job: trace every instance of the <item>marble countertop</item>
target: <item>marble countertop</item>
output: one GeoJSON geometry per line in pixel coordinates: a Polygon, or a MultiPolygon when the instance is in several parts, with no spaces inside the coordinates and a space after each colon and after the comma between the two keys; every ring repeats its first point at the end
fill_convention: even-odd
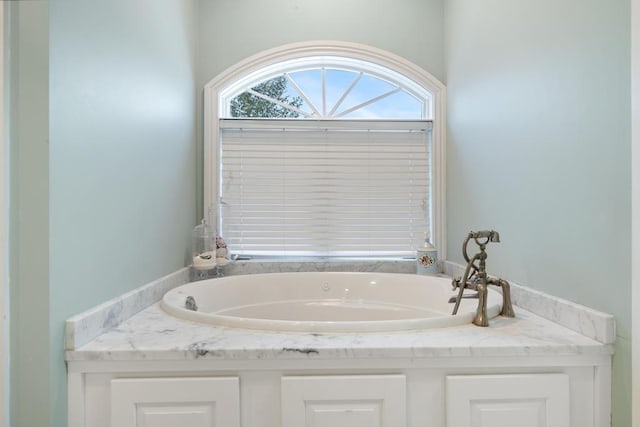
{"type": "MultiPolygon", "coordinates": [[[[511,282],[511,294],[517,318],[494,318],[486,328],[469,325],[423,330],[383,333],[279,333],[236,329],[195,323],[173,317],[163,311],[158,302],[166,291],[189,281],[189,270],[184,268],[68,319],[66,323],[66,358],[70,363],[86,361],[183,361],[202,359],[235,361],[264,359],[277,361],[300,359],[334,360],[423,358],[484,356],[488,357],[517,356],[583,356],[603,357],[613,354],[616,334],[615,320],[612,316],[511,282]]],[[[226,273],[247,274],[259,272],[302,271],[370,271],[405,273],[415,270],[415,260],[324,263],[291,263],[239,262],[232,266],[236,271],[226,273]]],[[[450,277],[459,276],[463,266],[444,261],[444,273],[450,277]]]]}
{"type": "Polygon", "coordinates": [[[603,344],[516,306],[516,318],[493,318],[489,327],[483,328],[470,325],[415,331],[384,333],[321,334],[313,333],[277,333],[245,330],[192,323],[167,315],[156,302],[86,344],[65,352],[68,361],[130,361],[149,360],[172,361],[200,359],[222,360],[293,359],[308,358],[321,359],[396,358],[457,357],[480,356],[600,356],[613,354],[613,344],[603,344]]]}

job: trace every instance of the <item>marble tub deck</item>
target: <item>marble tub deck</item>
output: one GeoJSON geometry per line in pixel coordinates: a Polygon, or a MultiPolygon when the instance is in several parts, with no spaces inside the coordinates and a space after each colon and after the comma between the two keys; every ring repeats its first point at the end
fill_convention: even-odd
{"type": "MultiPolygon", "coordinates": [[[[613,354],[616,334],[613,316],[512,283],[511,290],[517,318],[494,318],[486,328],[469,325],[433,329],[382,333],[279,333],[238,329],[201,324],[175,318],[164,312],[158,302],[166,291],[188,281],[188,269],[182,269],[69,319],[66,326],[66,360],[70,362],[91,361],[142,361],[146,360],[173,361],[200,359],[221,360],[274,360],[313,359],[322,360],[376,358],[423,358],[484,356],[488,357],[515,356],[584,356],[605,357],[613,354]]],[[[415,261],[402,260],[389,262],[286,263],[238,262],[227,269],[228,273],[239,274],[288,271],[370,271],[404,273],[415,271],[415,261]]],[[[444,273],[450,277],[459,276],[464,267],[450,262],[443,262],[444,273]]]]}
{"type": "Polygon", "coordinates": [[[482,356],[488,357],[521,356],[599,356],[613,354],[613,345],[600,343],[522,309],[516,308],[517,318],[493,318],[489,327],[483,328],[470,325],[424,330],[384,333],[320,334],[314,333],[277,333],[218,327],[181,320],[167,315],[157,302],[80,348],[66,351],[67,361],[133,361],[150,360],[173,361],[200,359],[223,360],[298,359],[415,358],[482,356]]]}

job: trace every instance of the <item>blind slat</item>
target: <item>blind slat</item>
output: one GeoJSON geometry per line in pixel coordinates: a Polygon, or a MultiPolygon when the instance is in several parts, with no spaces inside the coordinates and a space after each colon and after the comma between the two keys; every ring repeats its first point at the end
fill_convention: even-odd
{"type": "Polygon", "coordinates": [[[353,255],[410,254],[423,242],[424,232],[430,228],[430,139],[424,123],[403,123],[384,130],[379,122],[364,131],[355,129],[352,125],[323,123],[322,127],[305,129],[278,129],[272,121],[268,121],[266,129],[257,128],[255,122],[245,120],[234,124],[223,123],[221,135],[221,232],[233,252],[241,254],[316,255],[353,255]]]}

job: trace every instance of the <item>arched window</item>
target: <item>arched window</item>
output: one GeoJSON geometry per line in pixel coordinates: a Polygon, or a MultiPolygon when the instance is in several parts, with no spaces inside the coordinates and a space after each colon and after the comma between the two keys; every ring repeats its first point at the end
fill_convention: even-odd
{"type": "Polygon", "coordinates": [[[442,135],[444,87],[425,71],[389,53],[358,45],[336,43],[292,45],[255,56],[224,72],[205,87],[205,205],[216,213],[219,230],[235,254],[252,256],[394,257],[411,255],[428,238],[443,252],[443,150],[442,135]]]}
{"type": "Polygon", "coordinates": [[[286,61],[279,64],[275,70],[270,69],[260,70],[226,89],[222,94],[224,107],[220,117],[241,117],[323,119],[373,119],[384,120],[403,119],[420,120],[432,118],[432,96],[427,90],[404,76],[390,69],[366,61],[327,56],[318,56],[286,61]]]}

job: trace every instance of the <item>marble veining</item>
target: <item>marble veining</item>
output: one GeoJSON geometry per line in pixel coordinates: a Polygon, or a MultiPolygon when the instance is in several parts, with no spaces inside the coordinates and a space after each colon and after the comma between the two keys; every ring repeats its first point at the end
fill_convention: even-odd
{"type": "Polygon", "coordinates": [[[159,301],[167,291],[188,281],[189,268],[184,268],[104,303],[71,318],[66,321],[66,349],[73,349],[81,346],[89,342],[101,334],[119,325],[124,321],[155,302],[159,301]]]}
{"type": "Polygon", "coordinates": [[[269,333],[197,324],[168,316],[156,303],[85,345],[73,351],[67,351],[66,358],[70,361],[94,360],[111,361],[161,360],[165,361],[203,359],[223,360],[286,359],[307,359],[408,358],[486,356],[544,356],[611,355],[614,346],[602,344],[519,308],[515,319],[495,318],[489,328],[481,328],[469,325],[438,329],[384,333],[327,334],[311,333],[269,333]]]}
{"type": "MultiPolygon", "coordinates": [[[[594,310],[588,307],[546,294],[510,281],[512,303],[542,317],[602,343],[610,344],[615,342],[616,334],[614,316],[594,310]]],[[[443,265],[444,274],[453,277],[463,276],[465,266],[451,262],[445,261],[443,265]]]]}
{"type": "MultiPolygon", "coordinates": [[[[166,291],[188,281],[188,269],[183,269],[72,318],[67,321],[67,361],[96,361],[177,360],[208,359],[216,360],[293,359],[420,358],[426,357],[595,355],[612,355],[615,332],[613,317],[515,284],[512,294],[516,308],[516,319],[494,318],[487,329],[469,325],[437,329],[380,333],[321,334],[317,333],[281,333],[245,330],[199,324],[175,318],[165,313],[157,302],[166,291]]],[[[287,263],[259,261],[237,262],[224,268],[224,275],[295,271],[371,271],[409,273],[415,272],[415,260],[400,260],[393,262],[385,261],[363,262],[328,261],[324,263],[296,262],[287,263]]],[[[444,273],[450,276],[460,275],[462,266],[444,261],[444,273]]]]}
{"type": "Polygon", "coordinates": [[[327,271],[338,272],[342,271],[353,272],[403,273],[408,274],[416,273],[416,263],[415,259],[392,259],[370,260],[366,259],[358,260],[316,260],[312,261],[304,260],[299,261],[265,260],[258,259],[249,261],[237,261],[224,266],[221,271],[223,275],[253,274],[291,272],[322,272],[327,271]]]}

